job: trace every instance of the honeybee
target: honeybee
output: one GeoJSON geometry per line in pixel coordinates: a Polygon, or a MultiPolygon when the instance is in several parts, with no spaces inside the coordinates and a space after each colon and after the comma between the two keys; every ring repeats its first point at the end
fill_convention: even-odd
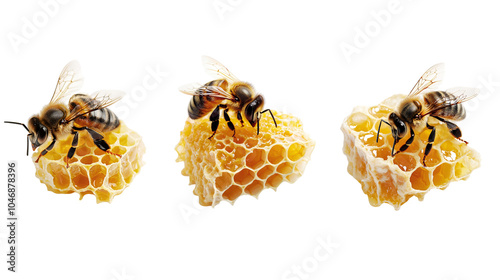
{"type": "Polygon", "coordinates": [[[479,90],[474,88],[469,88],[459,87],[441,91],[434,90],[441,81],[444,73],[444,64],[436,64],[427,70],[421,77],[412,89],[407,97],[398,104],[395,111],[389,114],[388,121],[382,119],[379,123],[377,135],[377,143],[382,122],[391,126],[392,134],[394,140],[391,152],[392,156],[407,149],[412,144],[415,135],[414,129],[423,129],[423,122],[429,130],[431,129],[424,152],[423,165],[426,166],[425,162],[426,156],[430,153],[436,134],[436,128],[428,124],[428,118],[432,117],[446,124],[451,134],[457,139],[467,144],[468,142],[461,139],[462,133],[458,126],[450,121],[458,121],[462,120],[466,117],[466,113],[462,103],[467,101],[478,95],[479,90]],[[408,133],[409,129],[410,136],[404,145],[403,144],[395,154],[394,151],[396,143],[408,133]]]}
{"type": "Polygon", "coordinates": [[[27,155],[29,151],[29,142],[34,150],[51,139],[51,144],[41,151],[35,162],[38,162],[40,158],[48,153],[54,146],[58,139],[65,139],[68,135],[72,134],[73,138],[71,146],[65,159],[66,165],[69,168],[69,161],[73,156],[78,145],[79,133],[84,130],[88,132],[92,138],[95,145],[106,153],[121,157],[121,155],[111,152],[109,144],[104,139],[102,132],[110,131],[116,128],[120,125],[120,121],[116,115],[110,110],[107,107],[113,104],[122,98],[124,93],[120,91],[99,91],[91,96],[85,94],[77,93],[80,89],[83,83],[83,78],[81,74],[80,66],[77,61],[70,61],[63,69],[59,77],[56,87],[49,104],[44,107],[39,114],[33,115],[29,120],[27,125],[18,122],[4,121],[7,123],[21,125],[28,131],[27,140],[27,155]],[[67,106],[61,102],[63,98],[72,95],[67,106]]]}
{"type": "Polygon", "coordinates": [[[211,139],[215,134],[219,125],[220,109],[224,109],[223,114],[228,126],[233,132],[233,138],[235,135],[235,127],[228,113],[229,110],[235,111],[237,118],[240,122],[243,128],[244,124],[243,115],[253,128],[257,124],[257,136],[259,133],[261,115],[266,112],[270,113],[277,128],[277,124],[270,109],[262,110],[264,106],[264,99],[261,94],[257,94],[254,88],[251,84],[241,81],[232,74],[226,67],[216,60],[207,56],[202,56],[202,63],[206,71],[210,74],[218,78],[203,85],[197,84],[191,84],[181,87],[179,90],[183,93],[193,96],[188,107],[188,114],[191,119],[199,119],[211,112],[210,116],[212,135],[207,139],[211,139]]]}

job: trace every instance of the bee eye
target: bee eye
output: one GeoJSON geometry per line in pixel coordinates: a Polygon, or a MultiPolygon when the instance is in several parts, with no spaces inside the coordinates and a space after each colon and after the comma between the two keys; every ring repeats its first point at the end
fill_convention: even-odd
{"type": "Polygon", "coordinates": [[[252,126],[254,126],[257,122],[257,115],[259,111],[263,105],[264,100],[262,96],[260,95],[259,95],[251,102],[246,106],[245,111],[245,116],[252,126]]]}
{"type": "Polygon", "coordinates": [[[41,124],[38,128],[38,129],[36,132],[36,140],[40,145],[44,143],[47,139],[48,135],[48,131],[46,127],[42,125],[41,124]]]}
{"type": "Polygon", "coordinates": [[[392,132],[392,133],[394,137],[396,136],[400,138],[404,137],[406,133],[407,128],[406,125],[403,120],[400,119],[395,113],[391,113],[388,118],[390,123],[394,126],[392,132]]]}
{"type": "Polygon", "coordinates": [[[403,121],[399,121],[397,126],[398,134],[401,138],[402,137],[406,134],[406,126],[404,122],[403,121]]]}
{"type": "Polygon", "coordinates": [[[246,106],[245,111],[245,116],[246,118],[250,123],[253,127],[256,123],[255,114],[256,109],[255,102],[253,102],[246,106]]]}

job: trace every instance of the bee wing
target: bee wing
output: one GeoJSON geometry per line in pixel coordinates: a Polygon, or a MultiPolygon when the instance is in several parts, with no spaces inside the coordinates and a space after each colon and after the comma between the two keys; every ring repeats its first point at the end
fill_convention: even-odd
{"type": "Polygon", "coordinates": [[[233,100],[234,98],[230,93],[226,92],[223,88],[216,86],[212,86],[202,85],[197,83],[193,83],[191,84],[185,85],[179,88],[180,91],[185,94],[190,95],[203,95],[210,96],[218,98],[233,100]]]}
{"type": "Polygon", "coordinates": [[[83,84],[83,78],[80,67],[79,63],[75,60],[73,60],[66,65],[61,72],[54,92],[49,104],[57,103],[64,97],[75,93],[80,90],[83,84]]]}
{"type": "Polygon", "coordinates": [[[180,91],[185,94],[190,95],[198,95],[197,90],[203,86],[203,85],[199,83],[191,83],[189,84],[184,85],[180,87],[179,86],[179,91],[180,91]]]}
{"type": "Polygon", "coordinates": [[[465,102],[475,97],[479,94],[480,90],[477,88],[459,87],[456,87],[448,89],[445,91],[455,96],[457,99],[461,99],[461,102],[465,102]]]}
{"type": "Polygon", "coordinates": [[[446,90],[446,94],[447,93],[451,94],[451,96],[437,100],[433,103],[428,105],[421,113],[422,116],[428,115],[433,113],[444,108],[462,103],[472,99],[478,95],[479,89],[475,88],[457,87],[446,90]]]}
{"type": "Polygon", "coordinates": [[[121,99],[126,93],[122,91],[110,90],[103,90],[97,92],[93,94],[89,100],[84,104],[76,108],[66,117],[66,121],[71,121],[81,116],[93,111],[105,108],[115,103],[121,99]]]}
{"type": "Polygon", "coordinates": [[[208,56],[202,56],[202,63],[207,73],[215,77],[220,79],[221,78],[226,79],[228,82],[233,83],[238,81],[240,80],[230,72],[223,64],[216,60],[208,56]]]}
{"type": "Polygon", "coordinates": [[[415,85],[410,92],[408,96],[414,96],[419,94],[426,90],[430,90],[436,88],[442,80],[444,75],[444,63],[439,63],[429,68],[421,77],[415,85]]]}

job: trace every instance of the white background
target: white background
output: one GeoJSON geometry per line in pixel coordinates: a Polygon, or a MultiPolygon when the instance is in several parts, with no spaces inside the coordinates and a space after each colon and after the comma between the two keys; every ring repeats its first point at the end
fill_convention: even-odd
{"type": "Polygon", "coordinates": [[[1,124],[1,163],[5,180],[8,160],[18,161],[18,273],[7,272],[6,183],[0,192],[0,243],[1,279],[413,279],[499,279],[500,251],[498,161],[498,115],[500,79],[498,68],[500,55],[498,7],[491,1],[476,1],[465,4],[454,1],[272,1],[220,0],[194,1],[70,1],[66,3],[41,0],[1,2],[0,11],[0,93],[2,98],[0,120],[26,121],[49,101],[61,68],[73,58],[80,61],[85,79],[84,91],[89,93],[101,89],[119,89],[128,92],[128,103],[122,102],[113,106],[127,124],[141,134],[147,147],[146,165],[130,186],[110,204],[97,204],[91,195],[79,202],[78,195],[59,195],[49,192],[34,176],[35,170],[30,158],[25,156],[25,131],[20,127],[1,124]],[[186,177],[180,174],[183,164],[176,162],[175,146],[187,115],[189,97],[178,92],[177,88],[185,83],[210,81],[201,66],[200,55],[209,55],[221,61],[240,78],[251,82],[266,97],[267,107],[292,113],[302,118],[306,130],[317,144],[305,174],[294,184],[283,183],[276,192],[265,190],[257,201],[252,197],[241,197],[234,206],[224,202],[212,209],[199,206],[186,177]],[[339,126],[355,105],[374,105],[396,93],[406,94],[425,70],[437,62],[446,62],[447,70],[443,88],[458,86],[479,87],[482,95],[470,102],[467,120],[460,123],[465,139],[482,154],[482,165],[467,181],[454,183],[444,191],[432,190],[421,203],[414,197],[397,211],[387,204],[377,208],[370,206],[358,183],[346,172],[347,162],[342,152],[343,137],[339,126]],[[144,79],[150,79],[152,70],[161,72],[154,87],[139,94],[144,79]],[[347,56],[342,49],[347,44],[357,51],[347,56]],[[329,252],[321,246],[322,242],[334,243],[329,252]],[[58,3],[47,11],[45,3],[58,3]]]}

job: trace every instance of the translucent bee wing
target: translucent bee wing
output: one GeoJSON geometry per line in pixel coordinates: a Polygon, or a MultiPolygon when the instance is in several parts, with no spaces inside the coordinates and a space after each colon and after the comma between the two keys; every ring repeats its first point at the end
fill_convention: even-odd
{"type": "Polygon", "coordinates": [[[454,95],[459,102],[457,103],[460,103],[465,102],[474,98],[478,95],[480,91],[478,88],[459,87],[456,87],[448,89],[447,88],[446,92],[451,94],[454,95]]]}
{"type": "Polygon", "coordinates": [[[107,107],[117,102],[125,96],[127,94],[123,91],[117,90],[101,90],[92,94],[91,96],[94,100],[99,101],[100,109],[107,107]]]}
{"type": "Polygon", "coordinates": [[[223,64],[216,60],[208,56],[202,56],[202,63],[207,73],[219,79],[226,79],[229,83],[234,83],[240,80],[230,72],[223,64]]]}
{"type": "Polygon", "coordinates": [[[81,116],[93,111],[105,108],[119,101],[126,93],[122,91],[112,90],[102,90],[98,91],[91,95],[91,99],[86,103],[70,113],[66,118],[66,121],[71,121],[81,116]]]}
{"type": "Polygon", "coordinates": [[[467,101],[475,97],[479,94],[479,89],[475,88],[459,87],[454,87],[456,88],[451,88],[445,91],[450,94],[450,96],[439,99],[428,105],[421,113],[422,116],[428,115],[440,110],[444,108],[459,104],[467,101]]]}
{"type": "Polygon", "coordinates": [[[73,60],[66,65],[61,72],[54,92],[49,104],[58,103],[63,97],[75,94],[80,90],[83,84],[83,78],[80,67],[79,63],[75,60],[73,60]]]}
{"type": "Polygon", "coordinates": [[[444,74],[444,63],[440,63],[431,67],[423,74],[415,85],[410,92],[408,96],[414,96],[426,91],[434,89],[440,84],[443,78],[444,74]]]}
{"type": "Polygon", "coordinates": [[[227,92],[222,88],[217,86],[213,86],[201,85],[197,83],[191,83],[193,84],[188,84],[181,87],[178,89],[183,93],[189,95],[199,95],[210,96],[218,98],[233,100],[234,98],[231,94],[227,92]]]}
{"type": "Polygon", "coordinates": [[[179,86],[179,91],[185,94],[190,95],[198,95],[197,91],[198,91],[199,88],[203,86],[203,84],[197,83],[192,83],[184,85],[180,87],[179,86]]]}

